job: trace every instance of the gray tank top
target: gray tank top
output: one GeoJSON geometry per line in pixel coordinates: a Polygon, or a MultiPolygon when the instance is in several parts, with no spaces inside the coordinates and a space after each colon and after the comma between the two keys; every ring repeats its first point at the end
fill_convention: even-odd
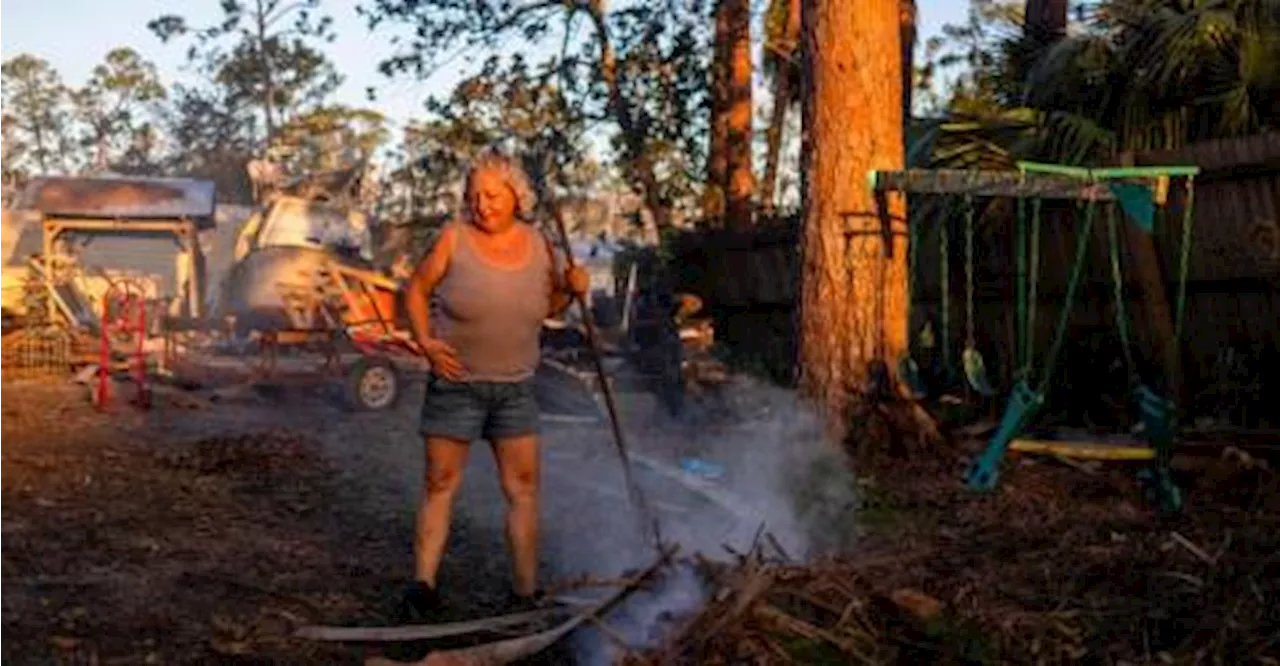
{"type": "Polygon", "coordinates": [[[479,254],[465,228],[456,228],[456,241],[446,273],[434,292],[431,307],[431,322],[435,335],[455,348],[466,370],[465,381],[516,382],[532,377],[540,361],[540,331],[550,306],[551,276],[551,253],[544,236],[529,224],[516,223],[530,237],[531,245],[527,260],[519,267],[508,267],[496,264],[479,254]]]}

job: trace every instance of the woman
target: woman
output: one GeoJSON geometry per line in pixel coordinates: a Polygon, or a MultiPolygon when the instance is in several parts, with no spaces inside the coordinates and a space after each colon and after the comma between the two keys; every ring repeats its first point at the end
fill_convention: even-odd
{"type": "Polygon", "coordinates": [[[537,199],[525,173],[513,160],[494,151],[481,156],[468,172],[462,218],[445,226],[433,249],[416,269],[408,285],[406,306],[415,337],[429,359],[432,368],[421,413],[420,430],[425,439],[427,468],[415,539],[416,579],[400,610],[411,620],[423,621],[438,608],[436,577],[449,529],[452,503],[460,485],[472,440],[489,440],[501,475],[501,486],[509,504],[507,534],[513,558],[515,603],[531,605],[536,589],[539,471],[537,426],[539,415],[531,381],[540,358],[539,340],[543,319],[561,313],[575,295],[585,295],[589,281],[584,271],[576,268],[560,271],[548,240],[528,223],[537,199]]]}

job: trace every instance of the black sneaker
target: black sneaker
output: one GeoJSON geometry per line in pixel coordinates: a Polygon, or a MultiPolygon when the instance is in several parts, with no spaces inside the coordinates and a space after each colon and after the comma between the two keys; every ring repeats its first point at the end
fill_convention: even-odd
{"type": "MultiPolygon", "coordinates": [[[[405,589],[396,603],[393,613],[393,622],[399,625],[409,625],[432,624],[440,621],[443,610],[443,605],[435,588],[422,581],[415,581],[405,589]]],[[[431,653],[431,643],[427,641],[405,641],[389,643],[382,647],[382,655],[394,661],[416,662],[426,658],[431,653]]]]}
{"type": "Polygon", "coordinates": [[[509,593],[506,609],[506,614],[514,614],[539,610],[548,610],[555,607],[557,603],[554,598],[546,594],[545,590],[537,589],[532,595],[521,595],[513,591],[509,593]]]}
{"type": "Polygon", "coordinates": [[[436,622],[442,609],[442,604],[437,590],[424,581],[415,581],[403,593],[396,610],[396,621],[403,624],[424,624],[436,622]]]}

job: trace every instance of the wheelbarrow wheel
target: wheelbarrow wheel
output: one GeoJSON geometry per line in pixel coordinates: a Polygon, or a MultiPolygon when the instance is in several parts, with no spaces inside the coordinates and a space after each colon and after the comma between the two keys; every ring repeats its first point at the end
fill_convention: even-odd
{"type": "Polygon", "coordinates": [[[345,398],[348,406],[355,411],[378,411],[393,408],[399,398],[402,386],[401,377],[395,366],[385,359],[366,357],[353,364],[346,377],[345,386],[345,398]]]}

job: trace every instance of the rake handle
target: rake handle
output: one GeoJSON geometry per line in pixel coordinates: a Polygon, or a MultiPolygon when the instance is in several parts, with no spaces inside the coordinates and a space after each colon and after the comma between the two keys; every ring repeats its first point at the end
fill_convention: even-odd
{"type": "MultiPolygon", "coordinates": [[[[608,380],[598,339],[598,334],[585,300],[578,294],[574,293],[572,297],[580,309],[590,352],[605,403],[615,444],[622,462],[624,475],[628,490],[657,548],[662,549],[662,541],[657,521],[652,518],[643,494],[634,479],[612,387],[608,380]]],[[[557,208],[552,215],[565,257],[566,266],[571,269],[577,268],[566,226],[561,213],[557,208]]]]}

